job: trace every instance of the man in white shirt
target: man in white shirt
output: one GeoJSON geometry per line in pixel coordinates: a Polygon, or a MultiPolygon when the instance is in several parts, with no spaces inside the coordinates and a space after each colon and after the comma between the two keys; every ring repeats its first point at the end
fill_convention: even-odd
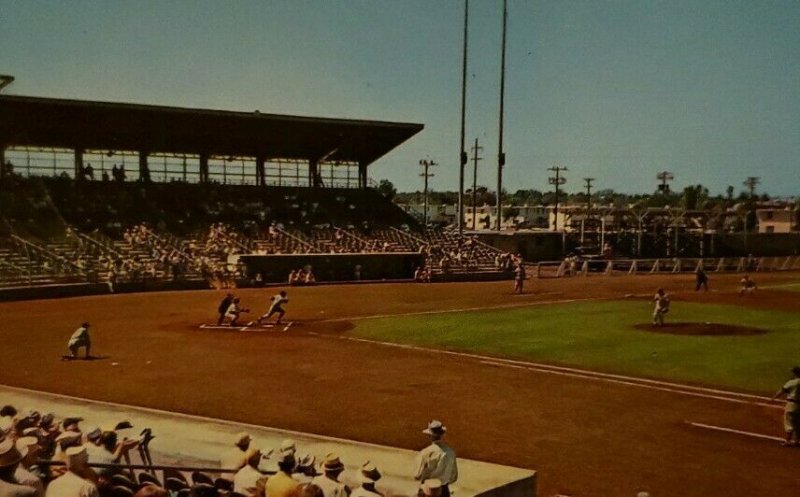
{"type": "Polygon", "coordinates": [[[800,445],[800,366],[796,366],[791,370],[794,377],[784,384],[781,389],[774,394],[771,401],[783,395],[786,400],[784,411],[784,429],[786,434],[786,438],[782,445],[789,446],[796,446],[800,445]]]}
{"type": "Polygon", "coordinates": [[[274,314],[279,314],[275,325],[280,325],[282,319],[285,314],[285,311],[282,307],[282,305],[288,303],[287,292],[285,291],[281,291],[271,298],[271,305],[267,312],[257,319],[257,324],[260,325],[263,319],[268,319],[274,314]]]}
{"type": "Polygon", "coordinates": [[[246,465],[246,454],[252,440],[251,436],[245,432],[239,432],[234,439],[234,448],[228,449],[220,458],[220,468],[232,471],[221,475],[225,478],[232,480],[236,472],[246,465]]]}
{"type": "Polygon", "coordinates": [[[420,482],[430,479],[437,479],[441,481],[442,487],[442,497],[450,497],[449,485],[455,483],[458,477],[457,461],[455,451],[441,440],[446,432],[446,428],[439,420],[432,420],[423,432],[431,438],[431,444],[419,453],[417,459],[417,469],[415,475],[415,479],[420,482]]]}
{"type": "Polygon", "coordinates": [[[251,448],[246,451],[245,456],[246,463],[235,475],[233,479],[234,491],[249,497],[257,497],[259,489],[264,487],[266,476],[257,469],[263,457],[259,449],[251,448]]]}
{"type": "Polygon", "coordinates": [[[664,317],[669,311],[670,300],[669,297],[662,288],[659,288],[653,300],[655,304],[653,315],[653,326],[664,326],[664,317]]]}
{"type": "Polygon", "coordinates": [[[46,497],[99,497],[98,489],[93,481],[95,476],[88,464],[88,454],[83,446],[67,448],[66,457],[67,472],[63,475],[51,482],[47,489],[46,497]]]}
{"type": "Polygon", "coordinates": [[[14,478],[19,484],[28,486],[34,488],[36,497],[44,497],[44,486],[41,478],[29,470],[37,461],[41,453],[41,447],[38,443],[38,439],[34,436],[18,438],[15,444],[17,449],[23,457],[14,474],[14,478]]]}
{"type": "Polygon", "coordinates": [[[322,467],[324,474],[313,479],[312,484],[317,485],[323,491],[324,497],[347,497],[350,493],[350,489],[344,484],[339,481],[338,478],[344,470],[344,465],[337,454],[333,453],[329,453],[325,458],[322,467]]]}
{"type": "Polygon", "coordinates": [[[87,359],[91,358],[90,354],[91,342],[89,332],[90,322],[84,322],[72,335],[68,343],[68,348],[72,358],[77,358],[77,355],[80,348],[85,347],[85,358],[87,359]]]}
{"type": "Polygon", "coordinates": [[[15,474],[22,458],[22,454],[17,449],[13,440],[9,437],[0,438],[0,496],[5,497],[36,497],[36,491],[33,487],[22,484],[15,479],[15,474]]]}
{"type": "Polygon", "coordinates": [[[375,487],[376,482],[382,477],[382,475],[374,464],[369,461],[362,465],[359,475],[360,487],[353,490],[350,497],[383,497],[383,494],[377,491],[375,487]]]}

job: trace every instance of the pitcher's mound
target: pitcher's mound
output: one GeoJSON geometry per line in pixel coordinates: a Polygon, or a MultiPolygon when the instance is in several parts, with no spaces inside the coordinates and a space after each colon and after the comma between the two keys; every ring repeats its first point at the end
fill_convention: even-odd
{"type": "Polygon", "coordinates": [[[640,330],[661,333],[683,335],[727,336],[744,336],[766,334],[767,330],[761,328],[731,325],[718,323],[684,322],[676,322],[672,323],[667,323],[662,326],[655,326],[651,324],[637,324],[633,327],[640,330]]]}

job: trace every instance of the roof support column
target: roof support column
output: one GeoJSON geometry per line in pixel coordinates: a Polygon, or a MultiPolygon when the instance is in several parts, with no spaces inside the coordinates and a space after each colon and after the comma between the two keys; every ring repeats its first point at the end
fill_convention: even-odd
{"type": "Polygon", "coordinates": [[[266,183],[265,178],[265,158],[262,156],[256,156],[256,186],[265,186],[266,183]]]}
{"type": "Polygon", "coordinates": [[[77,181],[82,181],[84,178],[84,170],[83,161],[84,149],[77,147],[74,150],[74,179],[77,181]]]}
{"type": "Polygon", "coordinates": [[[316,188],[321,185],[321,180],[319,172],[319,168],[318,159],[310,159],[309,162],[309,170],[308,168],[309,176],[309,187],[316,188]]]}
{"type": "Polygon", "coordinates": [[[148,165],[148,151],[139,151],[139,177],[140,181],[145,182],[150,182],[150,173],[148,165]]]}
{"type": "Polygon", "coordinates": [[[358,167],[358,182],[359,188],[363,189],[367,189],[367,163],[363,162],[359,162],[358,167]]]}
{"type": "Polygon", "coordinates": [[[209,155],[206,153],[201,153],[199,157],[199,183],[209,183],[209,165],[208,163],[209,159],[209,155]]]}

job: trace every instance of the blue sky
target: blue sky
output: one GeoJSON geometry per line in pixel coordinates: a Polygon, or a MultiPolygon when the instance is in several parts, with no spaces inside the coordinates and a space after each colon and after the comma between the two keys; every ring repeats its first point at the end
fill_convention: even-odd
{"type": "MultiPolygon", "coordinates": [[[[746,176],[761,176],[759,190],[784,196],[800,194],[800,1],[509,0],[505,140],[507,189],[547,189],[547,166],[568,166],[566,190],[578,191],[585,176],[596,177],[595,187],[628,192],[654,191],[658,171],[674,171],[673,189],[700,182],[719,194],[730,184],[739,191],[746,176]]],[[[306,115],[423,122],[425,130],[371,167],[371,177],[391,179],[401,190],[421,190],[419,159],[429,158],[439,162],[430,185],[436,190],[457,189],[463,2],[403,0],[133,1],[0,1],[0,72],[18,78],[6,93],[306,115]]],[[[498,135],[501,0],[471,0],[467,142],[479,138],[484,148],[478,183],[494,186],[498,135]]]]}

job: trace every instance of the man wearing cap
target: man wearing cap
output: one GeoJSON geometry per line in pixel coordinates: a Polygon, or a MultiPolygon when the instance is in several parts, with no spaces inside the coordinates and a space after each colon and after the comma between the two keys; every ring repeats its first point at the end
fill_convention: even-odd
{"type": "Polygon", "coordinates": [[[0,440],[0,496],[5,497],[33,497],[37,496],[35,488],[21,484],[16,480],[15,475],[22,457],[11,437],[5,437],[0,440]]]}
{"type": "Polygon", "coordinates": [[[278,471],[275,475],[268,477],[265,487],[266,495],[270,497],[290,497],[299,488],[300,484],[290,476],[295,466],[295,460],[294,453],[290,451],[285,452],[279,452],[275,457],[278,467],[278,471]]]}
{"type": "Polygon", "coordinates": [[[383,476],[381,474],[374,464],[367,460],[361,467],[359,475],[360,487],[353,490],[350,497],[383,497],[383,494],[377,491],[375,487],[376,482],[383,476]]]}
{"type": "Polygon", "coordinates": [[[249,448],[245,454],[246,464],[235,475],[233,479],[234,491],[249,497],[257,497],[259,488],[263,488],[265,484],[266,476],[258,470],[259,465],[262,457],[261,451],[255,448],[249,448]]]}
{"type": "MultiPolygon", "coordinates": [[[[66,463],[66,451],[72,447],[81,446],[81,433],[76,431],[65,431],[56,438],[56,448],[55,453],[52,458],[53,461],[63,462],[66,463]]],[[[50,474],[51,478],[55,478],[59,477],[66,472],[65,466],[57,465],[52,465],[50,468],[50,474]]]]}
{"type": "Polygon", "coordinates": [[[431,438],[431,444],[419,452],[417,460],[417,469],[415,475],[416,480],[422,482],[429,479],[438,479],[442,483],[441,497],[450,497],[449,485],[457,481],[458,475],[456,455],[452,448],[445,444],[442,440],[447,428],[438,420],[432,420],[423,432],[431,438]]]}
{"type": "Polygon", "coordinates": [[[271,298],[271,304],[267,312],[258,318],[257,323],[259,326],[263,319],[268,319],[274,314],[278,314],[278,317],[276,321],[276,325],[280,325],[282,319],[285,314],[285,310],[282,307],[282,305],[288,303],[287,292],[282,290],[271,298]]]}
{"type": "Polygon", "coordinates": [[[246,465],[246,453],[252,440],[251,436],[245,432],[239,432],[234,439],[234,448],[229,449],[226,453],[221,456],[220,461],[220,468],[232,471],[222,474],[225,479],[233,480],[235,473],[246,465]]]}
{"type": "Polygon", "coordinates": [[[72,358],[77,358],[77,355],[80,348],[85,347],[85,357],[86,359],[90,358],[90,354],[91,342],[89,332],[90,322],[84,322],[72,335],[68,343],[68,348],[72,358]]]}
{"type": "Polygon", "coordinates": [[[225,297],[221,302],[218,307],[218,312],[219,316],[218,318],[217,325],[220,326],[223,324],[227,311],[229,307],[232,303],[234,298],[233,294],[227,293],[225,297]]]}
{"type": "Polygon", "coordinates": [[[792,367],[792,373],[794,377],[784,384],[783,387],[774,394],[771,400],[774,400],[781,396],[785,396],[786,402],[784,410],[784,429],[786,434],[786,438],[782,445],[789,446],[796,446],[800,445],[800,366],[792,367]]]}
{"type": "Polygon", "coordinates": [[[344,465],[336,453],[329,453],[325,458],[322,464],[323,475],[316,477],[312,480],[312,484],[317,485],[323,491],[324,497],[347,497],[350,493],[350,489],[344,484],[337,479],[344,470],[344,465]]]}
{"type": "Polygon", "coordinates": [[[98,489],[93,481],[96,477],[88,465],[88,454],[83,446],[67,448],[66,454],[66,460],[67,472],[58,478],[51,482],[47,489],[46,497],[99,497],[98,489]]]}
{"type": "Polygon", "coordinates": [[[23,437],[16,440],[15,446],[22,456],[20,463],[17,468],[14,475],[15,480],[20,484],[35,488],[35,497],[44,497],[44,486],[41,478],[30,470],[36,463],[41,453],[41,448],[38,444],[38,439],[34,437],[23,437]]]}

